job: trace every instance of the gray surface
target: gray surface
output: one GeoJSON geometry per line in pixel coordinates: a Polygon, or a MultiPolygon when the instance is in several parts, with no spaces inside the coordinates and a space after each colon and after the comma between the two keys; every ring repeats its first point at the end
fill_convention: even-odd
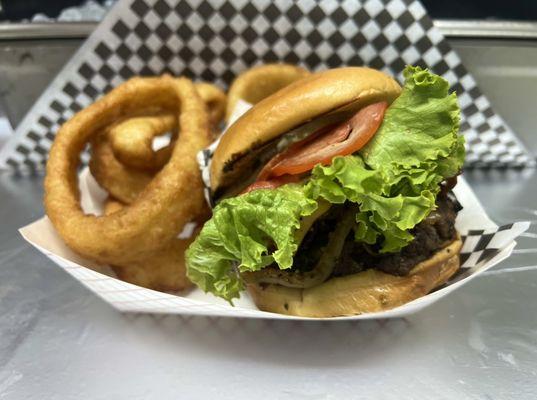
{"type": "Polygon", "coordinates": [[[537,39],[537,22],[533,21],[499,20],[475,20],[463,19],[459,20],[453,19],[438,19],[433,21],[435,27],[439,29],[445,37],[462,37],[466,38],[470,37],[479,38],[501,38],[524,39],[537,39]]]}
{"type": "Polygon", "coordinates": [[[59,39],[57,40],[10,40],[0,41],[0,108],[4,108],[7,115],[12,125],[16,126],[36,100],[82,42],[80,39],[59,39]]]}
{"type": "MultiPolygon", "coordinates": [[[[124,316],[117,313],[21,239],[15,229],[41,216],[41,177],[16,178],[0,174],[0,217],[3,223],[0,234],[0,399],[165,399],[169,398],[202,399],[216,397],[227,399],[286,399],[325,399],[358,398],[407,399],[424,398],[447,399],[534,399],[537,395],[537,277],[536,228],[522,240],[513,257],[430,308],[410,318],[381,323],[374,322],[298,323],[225,319],[137,316],[124,316]]],[[[467,178],[495,220],[501,223],[513,220],[536,219],[537,171],[526,171],[467,173],[467,178]]]]}
{"type": "MultiPolygon", "coordinates": [[[[16,232],[17,228],[42,216],[41,177],[18,178],[0,174],[0,358],[0,399],[203,399],[217,397],[227,399],[329,399],[352,398],[411,399],[537,399],[537,227],[532,225],[531,232],[521,239],[512,257],[447,298],[411,318],[383,323],[367,322],[310,323],[247,321],[228,319],[134,316],[127,317],[117,313],[21,239],[16,232]]],[[[530,74],[515,58],[523,55],[536,66],[535,49],[524,44],[512,49],[499,46],[484,49],[479,43],[463,42],[469,46],[459,52],[497,108],[535,150],[537,145],[533,132],[537,117],[531,108],[535,79],[519,79],[519,72],[530,74]],[[487,67],[496,60],[503,60],[498,65],[518,65],[511,74],[487,75],[487,67]]],[[[537,220],[537,171],[481,171],[465,174],[492,217],[499,223],[521,220],[537,220]]],[[[31,54],[31,62],[10,70],[21,85],[8,93],[11,99],[27,100],[41,91],[52,70],[44,44],[38,57],[22,42],[13,48],[20,62],[31,54]]],[[[0,78],[7,62],[0,43],[0,78]]],[[[57,50],[56,69],[61,63],[62,52],[57,50]]]]}
{"type": "Polygon", "coordinates": [[[58,22],[47,21],[45,22],[30,22],[0,23],[0,40],[15,40],[46,39],[84,39],[91,34],[98,24],[98,22],[85,21],[67,22],[62,21],[58,22]]]}
{"type": "Polygon", "coordinates": [[[506,121],[533,153],[537,155],[537,114],[534,109],[537,99],[537,40],[527,41],[515,40],[453,39],[449,41],[460,56],[465,66],[471,71],[483,92],[487,95],[494,108],[506,121]]]}

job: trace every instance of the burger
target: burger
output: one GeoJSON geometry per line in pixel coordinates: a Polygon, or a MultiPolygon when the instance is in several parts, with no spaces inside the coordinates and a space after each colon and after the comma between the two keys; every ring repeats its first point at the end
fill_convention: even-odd
{"type": "Polygon", "coordinates": [[[232,302],[246,289],[259,309],[282,314],[311,317],[332,317],[380,311],[396,307],[426,294],[445,283],[458,269],[461,241],[455,228],[455,220],[460,207],[451,192],[464,161],[464,138],[458,134],[460,113],[455,93],[450,93],[447,81],[425,69],[409,66],[404,71],[403,88],[391,77],[377,70],[357,67],[339,68],[311,74],[281,89],[259,102],[228,128],[215,151],[210,168],[210,189],[215,205],[212,215],[187,251],[187,275],[201,289],[232,302]]]}

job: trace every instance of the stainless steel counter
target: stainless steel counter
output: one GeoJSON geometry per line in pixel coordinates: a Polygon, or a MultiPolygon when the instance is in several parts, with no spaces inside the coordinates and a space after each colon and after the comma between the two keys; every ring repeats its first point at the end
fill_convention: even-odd
{"type": "MultiPolygon", "coordinates": [[[[309,323],[245,321],[239,325],[235,319],[129,316],[117,313],[18,237],[16,229],[42,215],[42,177],[18,178],[0,174],[0,220],[0,395],[1,399],[205,399],[209,398],[312,399],[366,398],[399,399],[431,398],[440,399],[534,399],[537,395],[537,228],[533,226],[511,258],[432,307],[409,318],[380,323],[366,322],[309,323]]],[[[467,178],[496,222],[526,219],[537,220],[537,171],[469,172],[467,178]]]]}
{"type": "MultiPolygon", "coordinates": [[[[512,257],[425,311],[408,318],[383,322],[275,322],[194,317],[121,316],[21,239],[15,230],[42,215],[42,176],[19,178],[0,173],[0,399],[204,399],[216,397],[224,399],[413,399],[537,399],[537,170],[512,171],[475,171],[465,175],[493,219],[500,224],[517,220],[536,221],[520,241],[512,257]]],[[[535,151],[537,144],[534,133],[535,114],[529,107],[534,103],[534,71],[520,63],[520,56],[536,58],[535,47],[529,42],[511,42],[509,46],[464,40],[452,42],[498,109],[535,151]],[[493,69],[490,65],[501,65],[503,69],[493,69]]],[[[0,74],[11,74],[28,83],[22,91],[4,87],[3,96],[16,102],[35,96],[78,44],[78,40],[57,39],[52,49],[44,42],[7,42],[0,49],[0,74]]],[[[23,108],[9,110],[15,119],[21,118],[23,108]]]]}

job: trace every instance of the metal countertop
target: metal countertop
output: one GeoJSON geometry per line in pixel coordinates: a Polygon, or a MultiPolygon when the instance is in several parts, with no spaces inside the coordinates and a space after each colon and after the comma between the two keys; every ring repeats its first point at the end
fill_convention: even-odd
{"type": "MultiPolygon", "coordinates": [[[[535,221],[510,258],[431,307],[409,318],[381,322],[315,322],[263,321],[197,317],[165,317],[121,315],[22,240],[16,229],[42,216],[42,176],[18,177],[0,175],[0,399],[204,399],[216,397],[223,399],[338,399],[342,398],[385,399],[537,399],[537,170],[524,170],[467,172],[465,176],[492,218],[500,224],[518,220],[535,221]]],[[[534,68],[525,68],[537,59],[535,42],[518,44],[463,41],[453,43],[497,108],[534,151],[537,147],[534,131],[535,114],[530,110],[535,98],[534,68]]],[[[39,71],[46,79],[60,65],[64,52],[62,43],[56,53],[46,46],[27,60],[30,69],[37,70],[45,56],[61,60],[48,71],[39,71]]]]}
{"type": "MultiPolygon", "coordinates": [[[[0,399],[153,399],[178,398],[185,399],[226,398],[293,399],[378,398],[389,399],[433,398],[438,399],[532,399],[537,397],[537,255],[536,226],[521,240],[512,257],[430,308],[409,318],[381,322],[274,322],[196,317],[163,317],[122,315],[115,311],[23,241],[15,229],[42,216],[42,176],[19,178],[3,174],[0,178],[0,218],[3,222],[0,236],[0,399]]],[[[499,223],[515,220],[536,220],[537,174],[536,170],[469,172],[466,177],[493,218],[499,223]]]]}

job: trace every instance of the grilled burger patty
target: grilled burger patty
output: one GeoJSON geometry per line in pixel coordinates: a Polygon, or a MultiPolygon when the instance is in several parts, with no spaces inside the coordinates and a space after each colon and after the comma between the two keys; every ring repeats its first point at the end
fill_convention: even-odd
{"type": "MultiPolygon", "coordinates": [[[[407,275],[412,268],[420,262],[425,260],[456,238],[455,221],[457,212],[462,208],[452,195],[440,194],[437,199],[437,208],[410,232],[416,237],[411,243],[399,252],[382,254],[377,253],[379,246],[370,246],[355,242],[353,231],[348,235],[340,257],[337,261],[331,276],[336,277],[354,274],[369,268],[377,269],[389,274],[402,276],[407,275]]],[[[340,217],[344,211],[345,206],[333,206],[327,214],[315,222],[303,241],[295,256],[294,270],[302,272],[309,271],[314,268],[321,255],[326,244],[330,233],[337,224],[340,217]]]]}

